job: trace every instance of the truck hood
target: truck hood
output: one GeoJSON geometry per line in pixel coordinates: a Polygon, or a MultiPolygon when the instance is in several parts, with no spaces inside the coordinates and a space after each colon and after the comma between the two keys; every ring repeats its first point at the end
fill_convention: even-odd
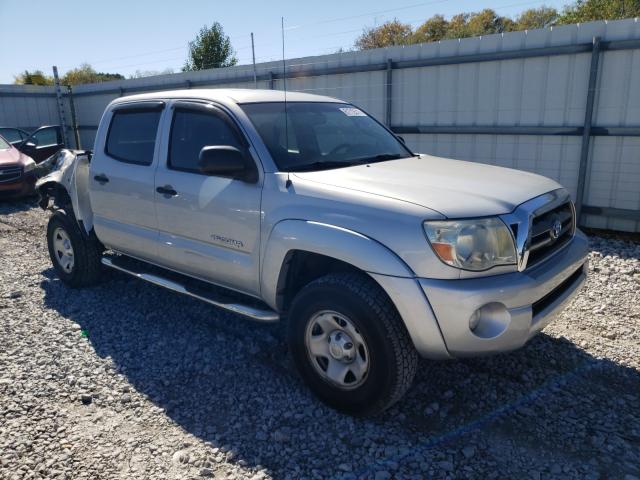
{"type": "Polygon", "coordinates": [[[434,210],[449,218],[472,217],[505,214],[512,211],[523,202],[545,193],[563,187],[554,181],[542,176],[517,170],[477,163],[441,158],[428,155],[337,169],[312,172],[296,172],[295,176],[308,181],[365,192],[408,202],[434,210]]]}

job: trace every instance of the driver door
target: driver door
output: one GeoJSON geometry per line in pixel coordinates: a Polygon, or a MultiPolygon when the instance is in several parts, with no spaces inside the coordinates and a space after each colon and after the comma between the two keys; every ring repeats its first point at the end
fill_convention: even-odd
{"type": "Polygon", "coordinates": [[[232,118],[221,109],[208,104],[180,101],[172,104],[172,120],[166,124],[162,154],[155,177],[155,201],[159,232],[159,256],[167,268],[249,294],[259,294],[259,246],[262,175],[254,182],[200,173],[199,154],[203,147],[230,145],[250,156],[245,138],[232,118]]]}

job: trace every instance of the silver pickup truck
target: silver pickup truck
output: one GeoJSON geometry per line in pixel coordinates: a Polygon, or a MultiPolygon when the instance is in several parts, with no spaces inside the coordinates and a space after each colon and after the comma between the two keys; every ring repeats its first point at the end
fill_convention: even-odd
{"type": "Polygon", "coordinates": [[[505,352],[521,347],[555,317],[586,281],[587,238],[576,228],[575,209],[566,190],[550,179],[516,170],[413,153],[401,139],[360,108],[329,97],[264,90],[197,89],[128,96],[110,102],[99,124],[93,152],[61,151],[50,174],[38,182],[42,208],[53,208],[47,231],[50,256],[59,277],[72,288],[90,285],[100,280],[106,266],[262,322],[286,321],[289,349],[303,379],[319,398],[337,409],[354,414],[376,414],[400,399],[409,387],[418,366],[418,358],[447,359],[505,352]]]}

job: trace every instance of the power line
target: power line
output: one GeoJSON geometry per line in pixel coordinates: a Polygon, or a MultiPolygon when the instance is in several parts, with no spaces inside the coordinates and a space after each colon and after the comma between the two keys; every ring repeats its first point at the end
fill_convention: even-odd
{"type": "Polygon", "coordinates": [[[347,20],[388,13],[411,9],[423,6],[438,4],[447,2],[452,0],[433,0],[429,2],[426,2],[389,9],[376,11],[350,16],[323,20],[315,22],[311,22],[287,28],[290,30],[313,25],[317,25],[347,20]]]}
{"type": "MultiPolygon", "coordinates": [[[[341,21],[351,19],[359,18],[386,13],[405,10],[423,6],[447,2],[452,0],[431,0],[433,1],[416,4],[366,13],[345,17],[321,20],[315,22],[311,22],[287,28],[286,30],[292,30],[313,25],[319,25],[341,21]]],[[[183,49],[187,47],[183,46],[160,50],[145,52],[137,54],[90,62],[93,65],[98,65],[115,61],[161,53],[183,49]]],[[[236,34],[227,36],[231,40],[235,38],[249,38],[251,34],[236,34]]],[[[237,51],[250,48],[250,45],[233,49],[237,51]]],[[[69,66],[63,66],[60,68],[69,68],[69,66]]],[[[111,68],[122,68],[120,67],[108,67],[111,68]]],[[[276,31],[270,29],[269,32],[276,31]]]]}
{"type": "MultiPolygon", "coordinates": [[[[316,21],[285,28],[291,34],[295,35],[297,30],[301,28],[316,25],[320,25],[352,19],[367,17],[407,10],[425,6],[438,4],[447,2],[452,0],[433,0],[428,2],[424,2],[393,8],[354,15],[316,21]]],[[[162,53],[186,49],[186,45],[181,46],[118,57],[91,62],[92,65],[103,65],[108,63],[162,53]]],[[[184,60],[185,57],[169,57],[132,64],[108,66],[103,68],[115,69],[135,67],[142,65],[150,65],[180,60],[184,60]]],[[[332,32],[314,35],[306,35],[302,37],[303,39],[314,38],[321,38],[358,32],[362,31],[364,27],[336,32],[332,32]]],[[[533,0],[494,7],[495,10],[499,10],[512,7],[541,3],[540,0],[533,0]]],[[[351,48],[353,45],[341,45],[333,47],[323,47],[323,53],[333,49],[344,48],[351,48]]],[[[244,45],[246,46],[234,47],[234,51],[237,52],[250,49],[252,45],[244,45]]],[[[243,38],[250,39],[250,34],[237,35],[229,36],[230,39],[235,38],[243,38]]],[[[413,20],[405,22],[412,25],[426,20],[426,17],[419,19],[413,20]]],[[[256,44],[260,47],[276,45],[275,41],[256,44]]],[[[268,56],[256,57],[256,60],[263,60],[268,58],[276,61],[276,56],[268,56]]],[[[66,69],[71,68],[68,66],[63,66],[62,68],[66,69]]],[[[312,56],[315,54],[307,54],[303,56],[312,56]]],[[[269,30],[273,33],[276,30],[269,30]]]]}

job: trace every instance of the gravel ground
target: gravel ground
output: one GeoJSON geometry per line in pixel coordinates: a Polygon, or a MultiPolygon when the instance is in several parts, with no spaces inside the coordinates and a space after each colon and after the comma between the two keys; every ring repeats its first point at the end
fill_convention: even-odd
{"type": "Polygon", "coordinates": [[[138,478],[167,479],[200,478],[292,479],[531,478],[638,479],[640,470],[640,243],[593,236],[589,285],[562,316],[519,352],[487,358],[437,363],[422,361],[414,387],[400,404],[375,419],[355,419],[338,414],[316,401],[297,377],[284,348],[281,327],[257,324],[116,273],[108,273],[108,282],[94,288],[71,291],[55,277],[46,251],[45,228],[48,215],[27,202],[0,205],[0,478],[138,478]]]}

